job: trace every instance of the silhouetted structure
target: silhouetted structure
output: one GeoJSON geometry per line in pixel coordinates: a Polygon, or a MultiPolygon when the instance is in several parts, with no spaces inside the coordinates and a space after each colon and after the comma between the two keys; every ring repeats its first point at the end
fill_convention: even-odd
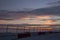
{"type": "Polygon", "coordinates": [[[28,32],[24,33],[19,33],[18,36],[18,40],[20,38],[24,38],[31,37],[31,34],[28,32]]]}
{"type": "Polygon", "coordinates": [[[45,35],[47,33],[45,32],[38,32],[38,35],[45,35]]]}

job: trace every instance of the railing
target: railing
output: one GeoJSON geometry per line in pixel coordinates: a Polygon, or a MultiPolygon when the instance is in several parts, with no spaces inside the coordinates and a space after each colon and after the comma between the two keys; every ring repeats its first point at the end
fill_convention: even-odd
{"type": "Polygon", "coordinates": [[[16,28],[12,28],[6,27],[8,28],[0,28],[0,32],[7,32],[5,33],[12,32],[16,33],[20,32],[18,33],[23,32],[35,32],[44,31],[42,30],[46,31],[50,31],[52,29],[44,29],[43,27],[43,29],[39,27],[37,28],[33,28],[29,27],[29,28],[24,27],[20,29],[18,28],[20,27],[16,28]]]}
{"type": "MultiPolygon", "coordinates": [[[[49,31],[53,30],[53,26],[55,25],[52,25],[48,27],[41,27],[41,25],[36,26],[32,25],[34,26],[30,25],[26,26],[16,25],[0,25],[0,32],[7,32],[5,33],[11,32],[15,33],[26,32],[38,32],[43,31],[41,32],[45,31],[49,31]]],[[[56,26],[60,26],[60,25],[56,25],[56,26]]]]}

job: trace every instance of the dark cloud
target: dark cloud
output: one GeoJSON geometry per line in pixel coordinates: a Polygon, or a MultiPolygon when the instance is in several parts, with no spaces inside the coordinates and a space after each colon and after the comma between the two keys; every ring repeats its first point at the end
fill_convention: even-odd
{"type": "Polygon", "coordinates": [[[22,11],[16,11],[18,12],[14,11],[0,11],[0,20],[14,20],[24,18],[28,16],[29,15],[31,15],[29,13],[22,11]]]}
{"type": "Polygon", "coordinates": [[[48,3],[48,5],[56,6],[60,6],[60,1],[55,1],[57,2],[48,3]]]}
{"type": "Polygon", "coordinates": [[[7,18],[3,19],[5,18],[0,18],[0,20],[14,20],[12,19],[5,19],[7,18]]]}
{"type": "Polygon", "coordinates": [[[46,15],[55,15],[60,16],[60,6],[52,6],[54,7],[42,8],[36,9],[32,11],[27,12],[25,11],[0,11],[0,20],[15,20],[20,19],[31,16],[35,16],[46,15]]]}
{"type": "Polygon", "coordinates": [[[10,20],[6,18],[9,18],[10,16],[8,12],[9,11],[4,10],[0,10],[0,20],[10,20]]]}
{"type": "Polygon", "coordinates": [[[60,16],[60,6],[51,6],[53,7],[42,8],[34,10],[31,12],[34,13],[36,15],[53,15],[60,16]]]}

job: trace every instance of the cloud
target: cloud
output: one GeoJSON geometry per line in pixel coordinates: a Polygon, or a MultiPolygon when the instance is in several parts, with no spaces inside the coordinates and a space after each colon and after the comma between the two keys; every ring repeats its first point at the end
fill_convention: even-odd
{"type": "Polygon", "coordinates": [[[13,11],[4,11],[6,10],[2,11],[4,10],[0,11],[0,20],[13,20],[20,19],[30,16],[30,14],[26,12],[25,12],[20,11],[22,12],[18,11],[19,12],[13,11]]]}
{"type": "Polygon", "coordinates": [[[60,6],[60,1],[55,1],[57,2],[48,3],[48,5],[56,6],[60,6]]]}
{"type": "Polygon", "coordinates": [[[36,9],[32,11],[28,12],[24,11],[12,11],[0,10],[0,20],[10,20],[8,21],[16,20],[20,20],[26,18],[38,16],[45,15],[55,15],[60,16],[60,6],[54,6],[54,7],[42,8],[36,9]]]}
{"type": "Polygon", "coordinates": [[[14,20],[11,18],[9,17],[11,16],[6,13],[0,13],[0,20],[14,20]]]}
{"type": "Polygon", "coordinates": [[[5,19],[7,18],[3,19],[5,18],[0,18],[0,20],[15,20],[13,19],[5,19]]]}

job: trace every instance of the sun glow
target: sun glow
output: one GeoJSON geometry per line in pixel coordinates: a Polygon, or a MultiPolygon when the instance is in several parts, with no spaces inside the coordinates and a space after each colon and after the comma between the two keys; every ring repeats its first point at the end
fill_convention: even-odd
{"type": "Polygon", "coordinates": [[[39,19],[46,18],[50,18],[50,16],[36,16],[36,18],[41,18],[39,19]]]}

